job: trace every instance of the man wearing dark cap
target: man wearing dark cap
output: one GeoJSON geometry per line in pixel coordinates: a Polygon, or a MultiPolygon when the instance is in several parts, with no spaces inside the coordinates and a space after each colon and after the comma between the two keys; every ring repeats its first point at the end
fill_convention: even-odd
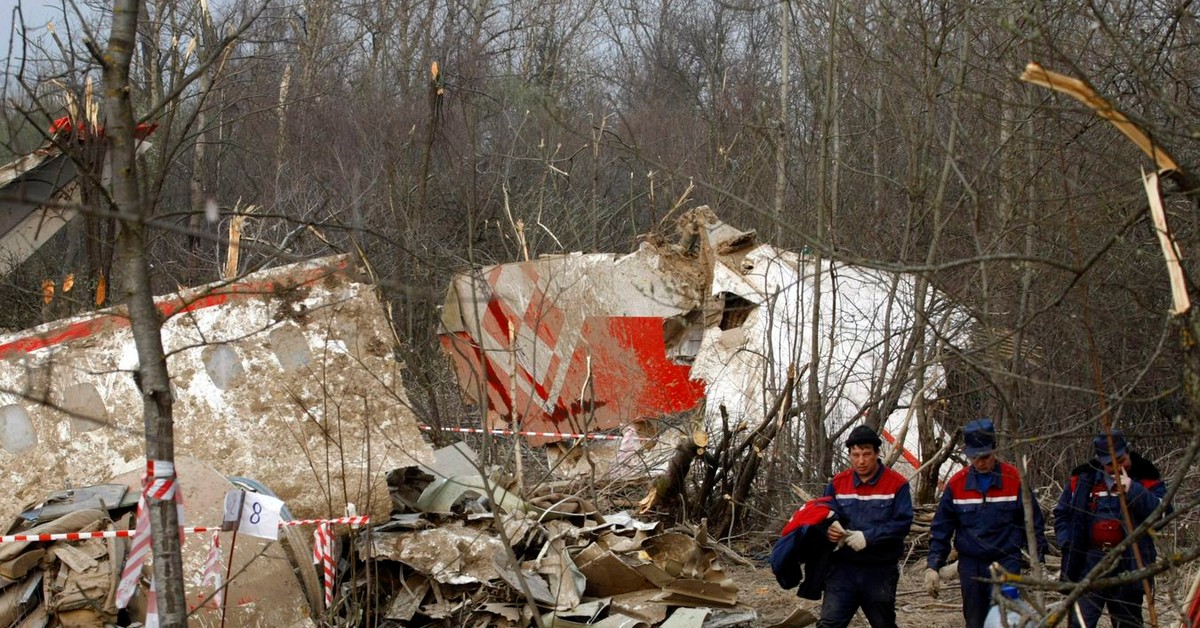
{"type": "MultiPolygon", "coordinates": [[[[971,464],[950,478],[942,495],[931,526],[930,552],[927,560],[926,585],[929,594],[936,598],[940,587],[939,569],[946,564],[952,541],[959,554],[958,573],[962,592],[964,624],[969,628],[983,628],[992,599],[990,565],[995,562],[1011,573],[1020,573],[1021,549],[1026,546],[1024,504],[1019,473],[1013,465],[998,460],[995,452],[996,442],[994,425],[988,418],[970,421],[964,428],[964,452],[971,464]]],[[[1042,510],[1035,497],[1031,501],[1038,559],[1043,559],[1047,548],[1042,510]]]]}
{"type": "Polygon", "coordinates": [[[818,628],[845,628],[860,607],[872,628],[896,627],[896,591],[899,575],[899,562],[904,552],[904,540],[913,521],[913,510],[910,489],[905,477],[881,463],[879,453],[882,441],[873,429],[861,424],[852,430],[847,439],[851,468],[836,474],[824,494],[833,497],[838,520],[830,527],[826,538],[840,546],[832,554],[830,570],[826,580],[818,628]]]}
{"type": "MultiPolygon", "coordinates": [[[[1054,527],[1063,555],[1062,577],[1064,581],[1078,582],[1092,570],[1112,547],[1121,542],[1132,529],[1125,522],[1120,503],[1123,494],[1134,527],[1141,525],[1158,506],[1166,491],[1159,471],[1153,463],[1130,450],[1122,431],[1114,430],[1094,437],[1094,459],[1075,469],[1054,510],[1054,527]]],[[[1079,601],[1079,610],[1086,628],[1095,628],[1106,606],[1114,628],[1142,627],[1143,582],[1139,581],[1088,592],[1079,601]]],[[[1126,549],[1109,575],[1136,570],[1139,562],[1144,566],[1155,562],[1156,552],[1152,538],[1148,534],[1126,549]]],[[[1074,612],[1070,616],[1072,626],[1079,626],[1074,612]]]]}

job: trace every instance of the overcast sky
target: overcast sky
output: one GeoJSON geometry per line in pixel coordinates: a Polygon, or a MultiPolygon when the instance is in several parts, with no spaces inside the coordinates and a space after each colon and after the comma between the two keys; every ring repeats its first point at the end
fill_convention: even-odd
{"type": "Polygon", "coordinates": [[[32,31],[43,32],[46,22],[50,20],[61,22],[61,11],[58,4],[37,0],[0,0],[0,36],[3,40],[5,56],[9,54],[9,43],[12,38],[20,34],[19,30],[14,32],[13,27],[15,20],[23,19],[25,25],[32,31]],[[21,12],[19,17],[16,12],[19,5],[21,12]]]}
{"type": "Polygon", "coordinates": [[[62,3],[43,0],[0,0],[0,53],[7,61],[6,68],[22,54],[19,39],[24,32],[31,40],[42,39],[47,33],[46,26],[47,22],[53,21],[60,33],[64,32],[62,26],[63,22],[62,3]],[[19,25],[14,29],[15,21],[23,22],[24,30],[19,25]],[[20,14],[16,13],[19,6],[20,14]]]}

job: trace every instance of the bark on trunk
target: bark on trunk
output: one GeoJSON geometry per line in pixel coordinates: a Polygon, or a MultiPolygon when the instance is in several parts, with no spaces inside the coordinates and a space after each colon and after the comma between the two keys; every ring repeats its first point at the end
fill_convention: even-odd
{"type": "MultiPolygon", "coordinates": [[[[147,460],[174,462],[172,411],[173,405],[160,330],[161,319],[153,301],[146,249],[145,223],[149,209],[143,205],[137,179],[133,108],[129,88],[129,70],[136,40],[136,28],[141,5],[139,0],[114,0],[112,27],[103,67],[106,110],[106,136],[109,140],[112,168],[112,197],[121,227],[118,246],[125,281],[122,295],[127,307],[139,360],[136,379],[143,396],[146,455],[147,460]]],[[[162,626],[186,626],[186,617],[177,511],[173,502],[149,498],[148,503],[152,525],[154,562],[160,621],[162,626]]]]}

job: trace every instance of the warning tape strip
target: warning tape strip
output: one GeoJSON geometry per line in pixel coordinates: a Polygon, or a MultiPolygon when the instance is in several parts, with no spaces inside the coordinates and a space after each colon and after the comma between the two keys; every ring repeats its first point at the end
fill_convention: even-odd
{"type": "MultiPolygon", "coordinates": [[[[0,543],[25,542],[48,542],[64,540],[73,541],[101,538],[128,538],[133,536],[135,530],[105,530],[104,531],[37,534],[21,534],[0,536],[0,543]]],[[[324,523],[335,524],[364,525],[369,524],[370,516],[358,516],[330,519],[319,519],[297,520],[280,522],[280,528],[304,525],[315,525],[324,523]]],[[[222,530],[219,526],[182,527],[184,534],[212,532],[222,530]]]]}
{"type": "MultiPolygon", "coordinates": [[[[458,427],[446,427],[436,428],[422,423],[419,428],[427,432],[436,430],[456,433],[479,434],[487,433],[499,436],[513,436],[518,435],[525,436],[598,440],[621,440],[626,437],[620,434],[578,433],[544,432],[501,429],[466,428],[458,427]]],[[[649,441],[658,439],[649,437],[632,437],[633,440],[649,441]]]]}
{"type": "Polygon", "coordinates": [[[307,525],[334,524],[347,524],[352,526],[365,525],[370,522],[370,516],[357,516],[328,519],[313,519],[280,521],[280,527],[287,527],[307,525]]]}

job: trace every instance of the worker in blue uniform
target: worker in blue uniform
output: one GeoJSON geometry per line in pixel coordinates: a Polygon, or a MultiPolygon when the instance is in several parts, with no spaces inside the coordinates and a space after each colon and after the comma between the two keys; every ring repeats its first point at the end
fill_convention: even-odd
{"type": "MultiPolygon", "coordinates": [[[[1118,430],[1096,436],[1093,442],[1094,458],[1073,470],[1054,510],[1054,529],[1063,554],[1062,580],[1077,583],[1100,562],[1112,547],[1123,541],[1133,528],[1141,525],[1159,505],[1167,492],[1161,474],[1152,462],[1130,450],[1124,434],[1118,430]],[[1123,495],[1132,522],[1126,522],[1120,503],[1123,495]]],[[[1138,581],[1087,592],[1079,601],[1079,610],[1086,628],[1095,628],[1106,606],[1114,628],[1130,628],[1143,626],[1142,609],[1144,582],[1138,581]]],[[[1136,570],[1139,556],[1142,566],[1148,566],[1156,560],[1155,544],[1149,534],[1127,547],[1109,575],[1136,570]]],[[[1073,626],[1079,626],[1075,612],[1069,614],[1073,626]]]]}
{"type": "MultiPolygon", "coordinates": [[[[963,429],[964,452],[971,464],[953,475],[944,489],[931,526],[930,549],[925,576],[927,593],[936,598],[940,587],[939,569],[946,564],[952,543],[958,554],[958,572],[962,594],[965,625],[969,628],[983,628],[992,599],[991,565],[996,562],[1009,573],[1020,573],[1022,548],[1027,548],[1024,501],[1020,476],[1015,466],[997,459],[995,426],[988,418],[981,418],[968,423],[963,429]]],[[[1039,560],[1043,559],[1047,548],[1042,510],[1031,490],[1033,527],[1039,560]]]]}
{"type": "Polygon", "coordinates": [[[899,575],[899,563],[904,551],[904,541],[913,521],[911,492],[906,478],[883,464],[879,457],[882,440],[872,428],[861,425],[852,430],[847,439],[851,468],[836,474],[824,494],[833,497],[838,522],[829,526],[826,538],[840,547],[831,554],[818,628],[845,628],[860,607],[872,628],[892,628],[896,626],[896,592],[899,575]]]}

